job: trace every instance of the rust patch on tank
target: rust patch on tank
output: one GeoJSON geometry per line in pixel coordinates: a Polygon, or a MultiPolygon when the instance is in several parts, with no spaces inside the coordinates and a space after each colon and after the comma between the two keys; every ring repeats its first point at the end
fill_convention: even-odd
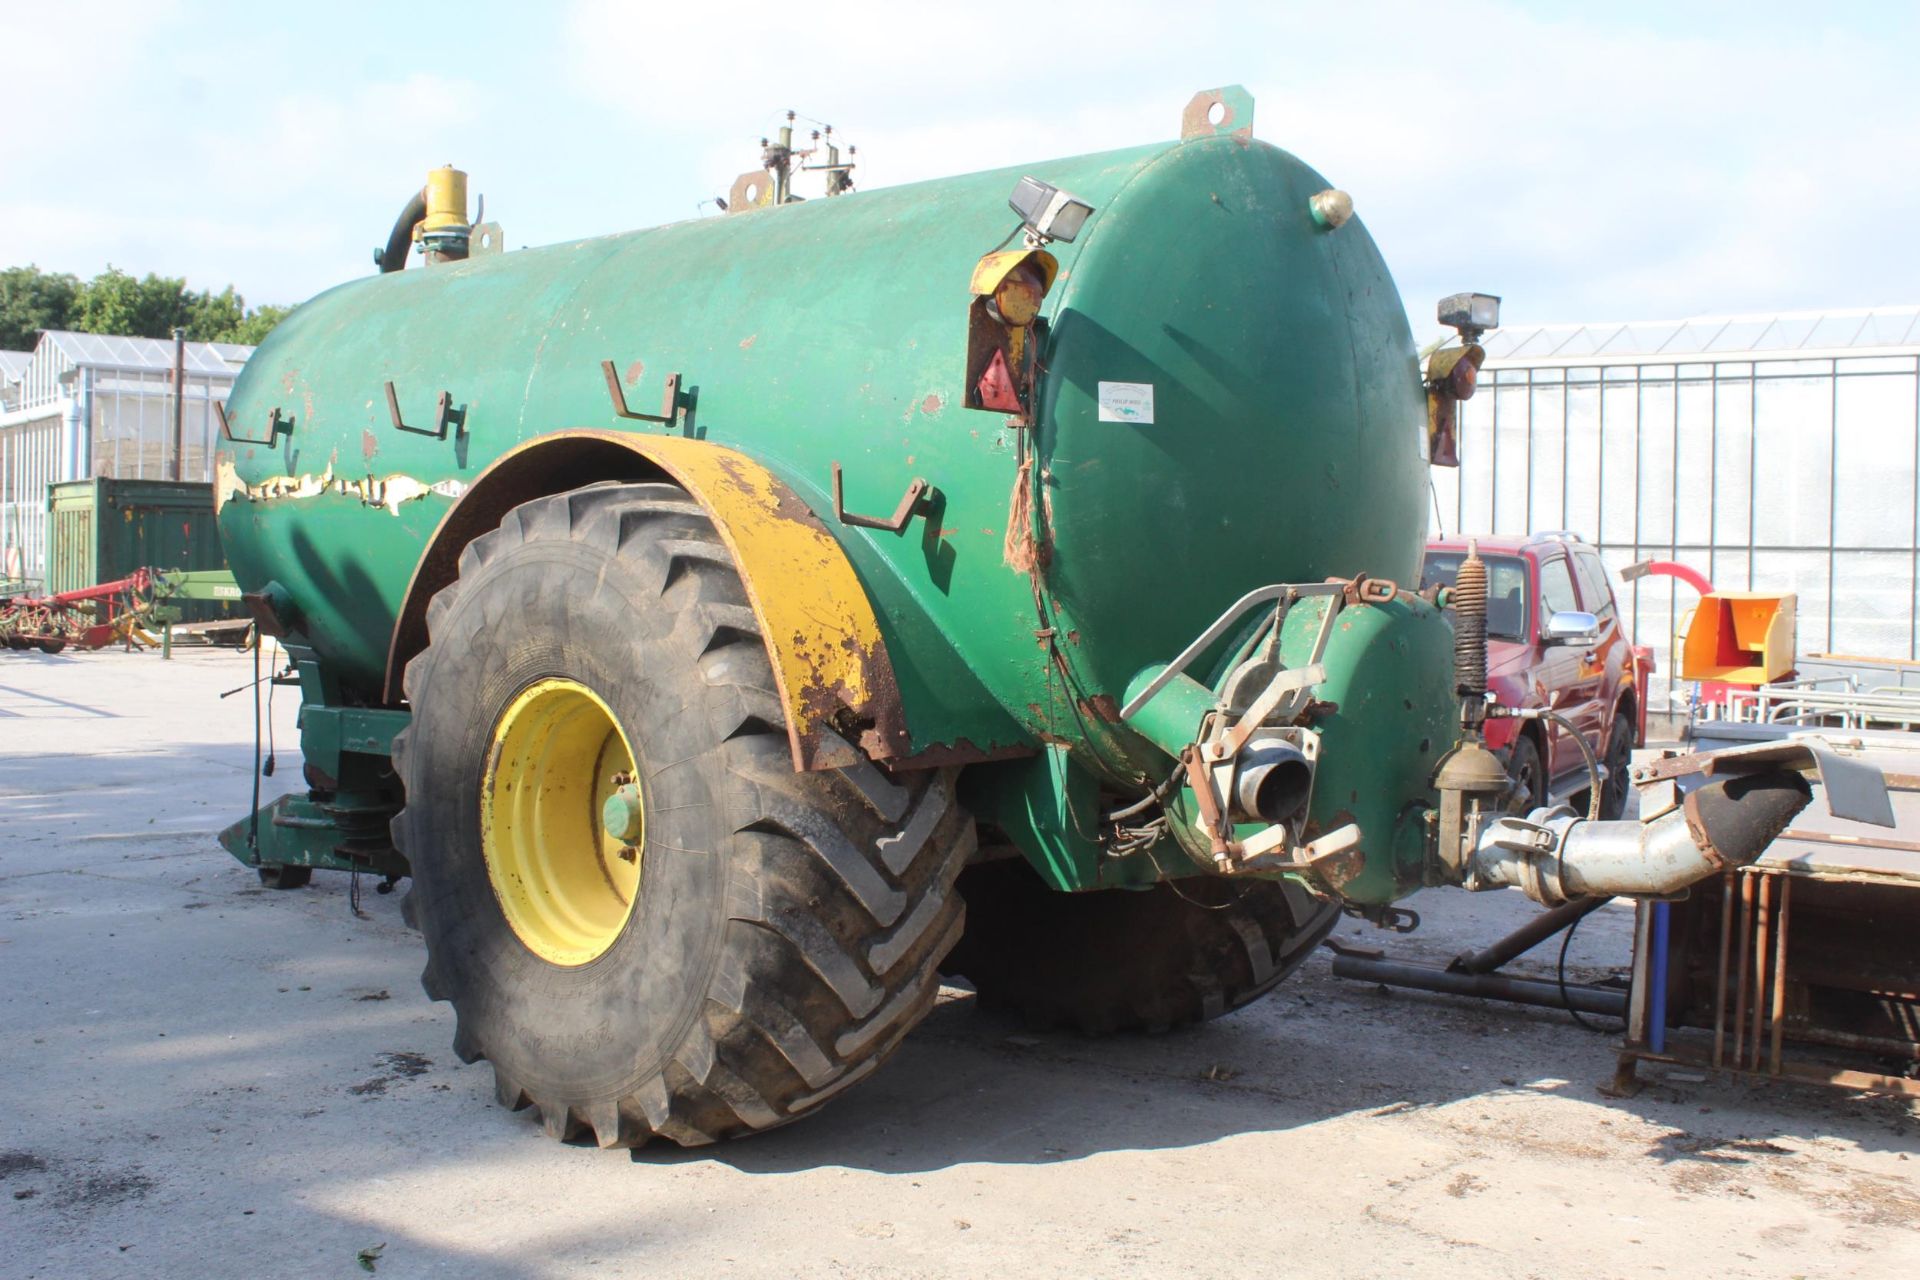
{"type": "Polygon", "coordinates": [[[745,350],[750,349],[757,339],[757,334],[753,334],[743,339],[739,344],[740,349],[745,350]]]}
{"type": "Polygon", "coordinates": [[[929,416],[934,416],[940,413],[946,404],[944,399],[939,393],[929,393],[922,402],[920,407],[923,414],[929,416]]]}
{"type": "Polygon", "coordinates": [[[1008,746],[980,746],[965,738],[959,738],[950,743],[934,744],[915,751],[912,755],[887,761],[888,768],[894,770],[929,768],[982,763],[1032,757],[1038,750],[1029,744],[1016,744],[1008,746]]]}
{"type": "MultiPolygon", "coordinates": [[[[1340,893],[1366,870],[1367,861],[1363,847],[1356,846],[1313,860],[1313,870],[1334,893],[1340,893]]],[[[1340,809],[1329,816],[1325,831],[1336,831],[1357,821],[1349,810],[1340,809]]],[[[1308,839],[1316,838],[1322,832],[1313,832],[1308,839]]]]}
{"type": "Polygon", "coordinates": [[[364,430],[362,436],[362,450],[363,458],[370,462],[378,452],[378,439],[372,430],[364,430]]]}
{"type": "Polygon", "coordinates": [[[1087,716],[1106,723],[1117,723],[1121,721],[1120,708],[1115,698],[1109,694],[1101,693],[1079,700],[1080,710],[1087,716]]]}
{"type": "Polygon", "coordinates": [[[637,386],[644,373],[644,361],[636,360],[628,365],[623,376],[624,383],[629,386],[637,386]]]}

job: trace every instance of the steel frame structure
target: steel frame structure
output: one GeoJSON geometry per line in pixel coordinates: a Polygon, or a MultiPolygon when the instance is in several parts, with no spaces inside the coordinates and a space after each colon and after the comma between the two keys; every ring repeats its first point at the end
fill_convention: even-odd
{"type": "MultiPolygon", "coordinates": [[[[1920,660],[1920,307],[1639,324],[1553,326],[1490,334],[1479,396],[1461,406],[1462,468],[1435,471],[1434,522],[1447,533],[1510,533],[1572,527],[1594,542],[1614,569],[1652,555],[1693,564],[1725,589],[1794,590],[1800,595],[1800,648],[1920,660]]],[[[1671,580],[1632,582],[1620,596],[1635,643],[1652,645],[1660,668],[1655,695],[1670,691],[1671,635],[1692,603],[1692,593],[1671,580]]]]}

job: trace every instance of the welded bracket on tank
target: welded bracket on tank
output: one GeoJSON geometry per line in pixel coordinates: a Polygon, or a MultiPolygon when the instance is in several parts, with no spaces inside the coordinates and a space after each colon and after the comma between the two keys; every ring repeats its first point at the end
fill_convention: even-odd
{"type": "Polygon", "coordinates": [[[290,414],[283,418],[280,408],[275,407],[270,410],[268,425],[269,429],[267,437],[259,438],[240,435],[233,431],[226,410],[225,401],[214,400],[213,406],[222,434],[227,441],[234,443],[259,444],[273,447],[281,434],[292,434],[293,420],[290,414]]]}
{"type": "MultiPolygon", "coordinates": [[[[491,256],[503,253],[505,249],[502,227],[496,222],[476,221],[470,229],[469,257],[491,256]]],[[[484,214],[484,202],[483,197],[479,213],[484,214]]]]}
{"type": "Polygon", "coordinates": [[[1235,870],[1253,872],[1297,871],[1313,874],[1333,886],[1343,885],[1353,879],[1365,861],[1360,849],[1364,833],[1357,824],[1347,823],[1304,845],[1291,845],[1285,826],[1277,826],[1242,842],[1242,856],[1235,870]]]}
{"type": "Polygon", "coordinates": [[[1240,85],[1229,85],[1196,93],[1183,109],[1180,135],[1182,142],[1218,136],[1229,136],[1251,141],[1255,101],[1250,92],[1240,85]]]}
{"type": "Polygon", "coordinates": [[[1160,674],[1121,710],[1122,720],[1131,719],[1172,681],[1222,637],[1246,613],[1264,603],[1284,600],[1282,618],[1287,607],[1301,599],[1342,594],[1348,586],[1343,580],[1324,583],[1302,584],[1274,584],[1251,591],[1240,598],[1166,666],[1160,674]]]}
{"type": "Polygon", "coordinates": [[[1290,705],[1327,678],[1326,668],[1320,663],[1331,620],[1338,611],[1330,607],[1309,663],[1300,667],[1283,669],[1276,673],[1266,688],[1231,729],[1206,745],[1209,759],[1217,762],[1228,761],[1237,756],[1253,733],[1266,724],[1270,717],[1281,723],[1291,720],[1292,714],[1274,715],[1285,699],[1290,705]]]}
{"type": "Polygon", "coordinates": [[[660,415],[649,415],[633,411],[629,408],[615,364],[612,360],[605,360],[601,365],[615,416],[624,419],[670,424],[676,421],[680,407],[681,375],[677,372],[667,374],[663,386],[662,410],[660,415]]]}
{"type": "Polygon", "coordinates": [[[411,426],[405,423],[398,404],[396,388],[392,381],[387,381],[384,386],[392,424],[398,430],[442,440],[446,439],[450,427],[459,435],[466,435],[465,410],[452,407],[450,392],[443,390],[438,393],[433,428],[411,426]]]}
{"type": "Polygon", "coordinates": [[[893,514],[888,517],[864,516],[847,511],[844,502],[842,465],[836,461],[831,463],[831,486],[833,510],[836,518],[842,525],[881,530],[898,534],[903,532],[914,517],[927,507],[936,490],[923,478],[916,478],[910,482],[893,514]]]}

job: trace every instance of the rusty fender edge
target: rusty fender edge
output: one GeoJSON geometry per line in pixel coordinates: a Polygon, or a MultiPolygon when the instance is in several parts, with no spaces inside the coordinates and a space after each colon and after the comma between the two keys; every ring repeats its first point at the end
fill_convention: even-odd
{"type": "Polygon", "coordinates": [[[686,489],[711,517],[740,572],[769,654],[783,707],[796,771],[843,767],[863,759],[891,760],[911,753],[897,684],[871,602],[841,547],[815,512],[772,472],[744,453],[690,438],[579,430],[544,435],[501,456],[479,475],[440,521],[409,583],[389,648],[384,695],[389,703],[401,701],[405,666],[426,646],[426,607],[435,594],[455,579],[462,548],[524,502],[604,480],[671,479],[686,489]]]}

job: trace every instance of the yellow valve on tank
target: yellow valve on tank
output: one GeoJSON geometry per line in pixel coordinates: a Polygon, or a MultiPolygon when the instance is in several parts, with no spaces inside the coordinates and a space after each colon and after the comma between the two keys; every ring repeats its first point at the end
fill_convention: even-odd
{"type": "Polygon", "coordinates": [[[467,173],[448,165],[430,171],[423,191],[426,214],[414,230],[414,238],[421,244],[429,262],[463,259],[467,257],[471,230],[467,215],[467,173]]]}
{"type": "Polygon", "coordinates": [[[421,226],[423,235],[450,228],[466,229],[467,225],[467,174],[449,165],[429,171],[425,188],[426,216],[421,226]]]}

